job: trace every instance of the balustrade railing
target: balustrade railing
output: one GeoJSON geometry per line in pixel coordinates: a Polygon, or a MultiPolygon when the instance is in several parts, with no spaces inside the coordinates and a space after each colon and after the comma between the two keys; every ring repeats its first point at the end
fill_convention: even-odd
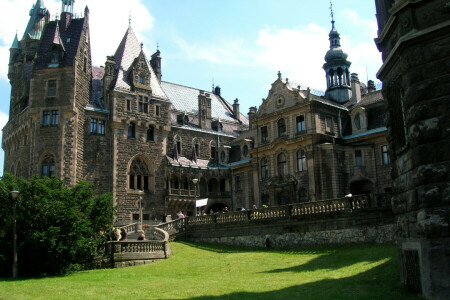
{"type": "Polygon", "coordinates": [[[125,225],[120,227],[120,229],[125,229],[128,234],[137,232],[139,229],[139,227],[140,223],[136,222],[137,223],[133,223],[125,225]]]}
{"type": "Polygon", "coordinates": [[[186,218],[180,218],[182,219],[177,219],[173,221],[161,224],[156,226],[156,228],[162,229],[164,231],[168,233],[170,237],[172,237],[176,236],[185,232],[186,226],[186,218]]]}

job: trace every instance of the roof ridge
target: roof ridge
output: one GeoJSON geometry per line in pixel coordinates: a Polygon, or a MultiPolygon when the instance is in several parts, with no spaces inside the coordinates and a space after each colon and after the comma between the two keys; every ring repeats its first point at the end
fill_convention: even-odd
{"type": "Polygon", "coordinates": [[[189,86],[176,83],[165,81],[161,81],[161,83],[166,83],[179,86],[192,89],[195,90],[203,91],[208,93],[213,94],[217,96],[217,95],[212,92],[211,92],[197,88],[196,88],[189,86]]]}

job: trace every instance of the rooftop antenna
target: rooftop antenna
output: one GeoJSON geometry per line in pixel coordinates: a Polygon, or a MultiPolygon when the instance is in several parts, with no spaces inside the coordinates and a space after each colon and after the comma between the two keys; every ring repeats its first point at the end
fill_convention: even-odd
{"type": "Polygon", "coordinates": [[[131,11],[129,11],[129,27],[131,27],[131,22],[132,20],[131,15],[131,11]]]}
{"type": "Polygon", "coordinates": [[[212,77],[212,92],[214,93],[215,88],[214,81],[214,77],[212,77]]]}
{"type": "Polygon", "coordinates": [[[334,18],[334,14],[333,10],[332,1],[330,0],[330,8],[329,6],[330,10],[330,14],[332,21],[331,20],[332,26],[333,29],[334,27],[334,22],[335,24],[334,18]]]}

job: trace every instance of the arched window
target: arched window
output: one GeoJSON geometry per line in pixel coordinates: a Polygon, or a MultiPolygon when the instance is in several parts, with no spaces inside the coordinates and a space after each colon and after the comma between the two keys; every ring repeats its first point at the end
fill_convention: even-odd
{"type": "Polygon", "coordinates": [[[147,141],[154,141],[154,127],[151,125],[148,126],[147,135],[147,141]]]}
{"type": "Polygon", "coordinates": [[[131,122],[130,122],[128,126],[128,138],[135,138],[135,123],[131,122]]]}
{"type": "Polygon", "coordinates": [[[285,154],[282,153],[278,155],[278,160],[277,158],[278,166],[278,174],[279,176],[283,176],[287,174],[287,170],[286,165],[287,165],[286,158],[285,154]]]}
{"type": "Polygon", "coordinates": [[[175,135],[174,140],[175,146],[176,144],[177,154],[180,155],[181,155],[182,147],[182,141],[180,136],[179,135],[175,135]]]}
{"type": "Polygon", "coordinates": [[[46,154],[44,157],[44,158],[41,165],[41,175],[44,176],[51,177],[54,175],[55,171],[55,159],[53,155],[51,154],[46,154]]]}
{"type": "Polygon", "coordinates": [[[134,190],[149,190],[149,181],[150,173],[149,168],[147,164],[143,159],[138,157],[134,159],[130,166],[129,175],[129,189],[134,190]]]}
{"type": "Polygon", "coordinates": [[[261,158],[261,177],[262,179],[266,179],[268,176],[268,165],[267,158],[263,158],[262,160],[261,158]]]}
{"type": "Polygon", "coordinates": [[[306,169],[306,158],[304,150],[298,150],[297,153],[297,170],[300,171],[305,171],[306,169]]]}
{"type": "Polygon", "coordinates": [[[278,136],[281,137],[285,136],[286,134],[286,126],[285,121],[284,119],[280,119],[278,122],[278,136]]]}
{"type": "Polygon", "coordinates": [[[197,138],[194,138],[192,142],[195,153],[198,159],[200,153],[199,150],[199,142],[197,138]]]}

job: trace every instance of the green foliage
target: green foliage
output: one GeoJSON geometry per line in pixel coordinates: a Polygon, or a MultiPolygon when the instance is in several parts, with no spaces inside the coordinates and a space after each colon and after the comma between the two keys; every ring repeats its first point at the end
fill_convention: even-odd
{"type": "Polygon", "coordinates": [[[96,196],[90,184],[82,182],[68,188],[61,180],[54,178],[45,178],[33,177],[28,181],[21,178],[16,178],[6,173],[0,181],[0,241],[0,269],[9,271],[12,258],[12,210],[13,204],[8,192],[15,188],[21,193],[16,202],[17,236],[19,271],[22,276],[63,274],[69,271],[91,267],[96,256],[100,254],[105,238],[100,232],[108,230],[112,226],[114,210],[112,196],[108,194],[96,196]]]}

